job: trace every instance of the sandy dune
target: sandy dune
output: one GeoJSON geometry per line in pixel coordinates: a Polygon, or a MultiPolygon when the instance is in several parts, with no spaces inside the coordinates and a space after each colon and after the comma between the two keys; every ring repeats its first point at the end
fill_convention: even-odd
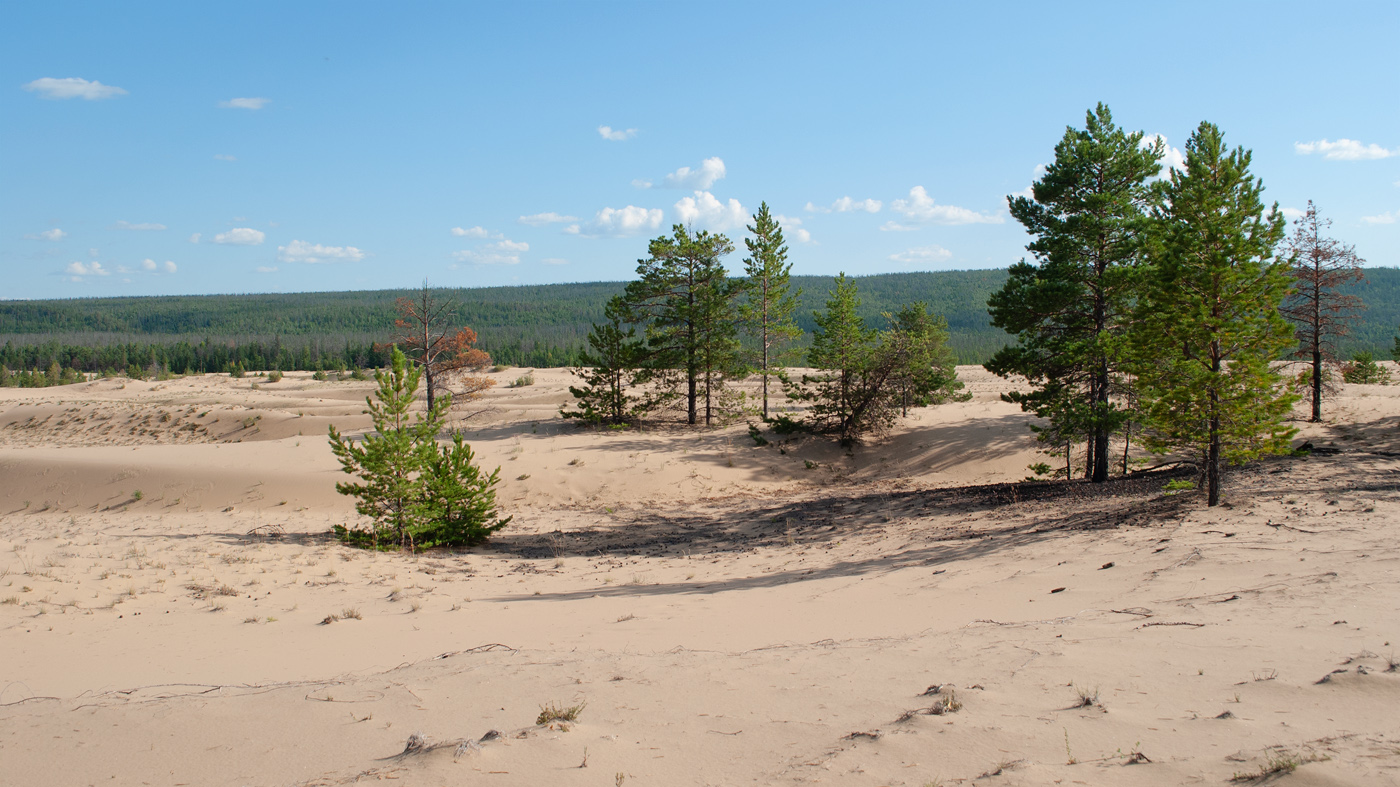
{"type": "Polygon", "coordinates": [[[1400,542],[1400,388],[1350,385],[1301,436],[1328,453],[1259,463],[1230,474],[1226,506],[1207,511],[1196,496],[1163,496],[1168,475],[1148,474],[1101,485],[1025,483],[1026,465],[1039,459],[1023,413],[998,399],[1006,383],[964,366],[973,401],[917,411],[884,440],[849,453],[822,439],[802,438],[756,448],[742,423],[713,430],[591,431],[557,417],[572,377],[558,370],[536,371],[536,386],[507,388],[523,370],[507,370],[465,432],[485,464],[501,467],[501,504],[516,520],[488,547],[458,553],[374,554],[337,545],[326,532],[354,515],[324,437],[327,425],[364,430],[367,383],[197,377],[154,383],[115,380],[0,395],[0,784],[330,785],[391,778],[402,784],[631,785],[1223,784],[1290,758],[1302,764],[1267,781],[1283,785],[1400,784],[1400,542]],[[584,706],[575,723],[535,724],[544,705],[584,706]]]}

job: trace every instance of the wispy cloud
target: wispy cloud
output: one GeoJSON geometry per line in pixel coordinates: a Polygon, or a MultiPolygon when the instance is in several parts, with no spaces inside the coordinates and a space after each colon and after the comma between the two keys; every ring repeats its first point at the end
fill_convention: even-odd
{"type": "Polygon", "coordinates": [[[635,137],[638,130],[634,128],[624,129],[615,129],[606,125],[600,125],[597,130],[602,138],[609,141],[625,141],[635,137]]]}
{"type": "Polygon", "coordinates": [[[726,177],[727,172],[725,164],[719,157],[711,157],[703,160],[699,167],[695,168],[684,166],[664,177],[662,183],[664,188],[689,189],[702,190],[710,188],[714,183],[726,177]]]}
{"type": "Polygon", "coordinates": [[[155,223],[130,223],[126,221],[118,221],[109,227],[109,229],[134,231],[162,231],[167,229],[166,225],[155,223]]]}
{"type": "Polygon", "coordinates": [[[599,211],[593,219],[581,225],[573,224],[563,229],[566,234],[575,234],[587,237],[623,237],[658,228],[663,218],[663,211],[659,209],[650,209],[629,205],[618,209],[606,207],[599,211]]]}
{"type": "Polygon", "coordinates": [[[1300,209],[1288,207],[1282,207],[1279,212],[1284,216],[1284,218],[1291,221],[1301,218],[1306,215],[1306,211],[1300,209]]]}
{"type": "Polygon", "coordinates": [[[904,264],[926,264],[944,261],[952,257],[952,252],[938,245],[930,245],[921,247],[914,247],[889,256],[890,260],[904,264]]]}
{"type": "Polygon", "coordinates": [[[540,262],[547,265],[552,265],[556,266],[569,264],[569,259],[549,257],[541,259],[540,262]]]}
{"type": "Polygon", "coordinates": [[[213,243],[225,245],[244,245],[249,246],[262,244],[266,238],[264,232],[251,228],[235,228],[223,233],[216,234],[213,239],[213,243]]]}
{"type": "Polygon", "coordinates": [[[37,93],[46,99],[62,99],[81,98],[87,100],[104,99],[127,94],[127,91],[119,87],[105,85],[97,81],[90,81],[80,78],[46,78],[37,79],[22,86],[24,90],[37,93]]]}
{"type": "Polygon", "coordinates": [[[95,261],[87,263],[79,261],[75,261],[68,264],[65,269],[65,273],[69,276],[75,279],[92,276],[109,276],[111,272],[100,263],[95,261]]]}
{"type": "Polygon", "coordinates": [[[452,254],[453,258],[460,262],[465,262],[477,265],[515,265],[520,263],[520,258],[518,254],[506,253],[490,250],[464,250],[452,254]]]}
{"type": "Polygon", "coordinates": [[[214,154],[213,158],[216,160],[232,162],[238,160],[235,156],[227,154],[214,154]]]}
{"type": "Polygon", "coordinates": [[[1373,143],[1367,144],[1351,139],[1342,138],[1335,141],[1325,139],[1308,142],[1295,142],[1295,152],[1300,155],[1321,154],[1326,160],[1371,160],[1388,158],[1400,154],[1400,149],[1388,149],[1373,143]]]}
{"type": "Polygon", "coordinates": [[[202,237],[202,233],[192,233],[188,240],[190,243],[197,244],[199,243],[202,237]]]}
{"type": "Polygon", "coordinates": [[[1386,212],[1372,216],[1365,216],[1361,218],[1361,222],[1374,225],[1387,225],[1396,223],[1400,218],[1400,212],[1386,212]]]}
{"type": "Polygon", "coordinates": [[[882,231],[889,232],[902,232],[915,231],[920,228],[901,224],[893,220],[889,220],[878,228],[882,231]]]}
{"type": "Polygon", "coordinates": [[[791,217],[780,214],[776,214],[774,217],[784,231],[784,237],[798,243],[812,243],[811,233],[808,230],[801,228],[803,222],[801,218],[795,217],[791,217]]]}
{"type": "Polygon", "coordinates": [[[270,103],[270,99],[261,97],[246,97],[242,98],[233,98],[226,101],[219,102],[218,106],[222,108],[231,108],[251,110],[259,110],[270,103]]]}
{"type": "Polygon", "coordinates": [[[985,214],[961,207],[937,204],[922,186],[916,186],[911,189],[909,199],[896,199],[891,204],[891,209],[902,215],[906,220],[924,224],[957,225],[984,223],[998,224],[1004,221],[1003,216],[985,214]]]}
{"type": "Polygon", "coordinates": [[[525,225],[538,227],[554,223],[564,223],[577,222],[579,219],[573,216],[560,214],[555,212],[546,212],[536,214],[520,216],[518,222],[525,225]]]}
{"type": "Polygon", "coordinates": [[[730,198],[727,202],[722,202],[709,192],[696,190],[693,197],[684,197],[675,204],[676,215],[682,223],[697,225],[706,229],[721,231],[743,226],[749,217],[749,211],[740,204],[737,199],[730,198]]]}
{"type": "Polygon", "coordinates": [[[254,270],[258,273],[263,274],[267,274],[276,273],[279,269],[275,266],[259,266],[254,270]]]}
{"type": "Polygon", "coordinates": [[[450,230],[453,236],[479,239],[500,238],[504,236],[500,233],[492,232],[480,226],[474,226],[469,228],[455,227],[450,230]]]}
{"type": "Polygon", "coordinates": [[[361,250],[352,246],[326,246],[293,239],[288,245],[278,247],[278,260],[283,262],[317,264],[362,260],[367,255],[361,250]]]}
{"type": "Polygon", "coordinates": [[[163,263],[158,263],[149,258],[142,261],[142,269],[148,272],[163,272],[169,274],[173,274],[177,272],[177,265],[172,261],[166,261],[163,263]]]}
{"type": "Polygon", "coordinates": [[[54,242],[59,241],[66,237],[67,233],[58,228],[54,228],[36,233],[24,235],[24,239],[54,242]]]}
{"type": "Polygon", "coordinates": [[[807,203],[805,210],[815,213],[850,212],[857,212],[878,213],[883,207],[882,201],[873,199],[855,200],[848,196],[844,196],[832,203],[829,207],[817,205],[811,202],[807,203]]]}

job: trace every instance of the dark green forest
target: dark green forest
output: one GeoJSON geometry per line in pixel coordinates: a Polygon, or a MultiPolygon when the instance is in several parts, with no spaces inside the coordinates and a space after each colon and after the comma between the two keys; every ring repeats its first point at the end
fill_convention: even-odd
{"type": "MultiPolygon", "coordinates": [[[[250,370],[376,367],[385,363],[384,351],[373,346],[392,338],[396,298],[410,294],[408,289],[349,292],[97,298],[0,302],[0,363],[11,369],[47,369],[54,363],[88,373],[161,365],[175,372],[222,372],[235,362],[250,370]]],[[[622,281],[442,290],[439,295],[456,299],[458,324],[471,327],[496,362],[515,366],[554,367],[574,364],[592,323],[602,321],[604,304],[626,286],[622,281]]],[[[1005,270],[880,274],[857,278],[862,314],[874,326],[884,326],[882,314],[919,300],[947,318],[952,346],[962,364],[981,364],[1010,340],[1004,332],[990,326],[985,302],[1006,280],[1005,270]]],[[[1353,290],[1369,305],[1340,349],[1343,356],[1362,349],[1388,358],[1400,320],[1400,268],[1367,268],[1367,281],[1353,290]]],[[[814,330],[813,312],[821,308],[833,283],[830,277],[794,276],[792,282],[804,292],[797,322],[807,332],[814,330]]]]}

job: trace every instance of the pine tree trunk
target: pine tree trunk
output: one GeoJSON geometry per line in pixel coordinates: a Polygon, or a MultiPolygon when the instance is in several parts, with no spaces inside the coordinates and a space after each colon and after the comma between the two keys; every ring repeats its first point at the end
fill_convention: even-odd
{"type": "Polygon", "coordinates": [[[1109,432],[1102,420],[1107,410],[1109,386],[1109,378],[1106,360],[1101,360],[1095,383],[1095,404],[1099,414],[1096,423],[1094,433],[1094,445],[1091,481],[1095,483],[1105,482],[1108,478],[1109,450],[1109,432]]]}
{"type": "Polygon", "coordinates": [[[1322,354],[1315,344],[1312,354],[1312,406],[1311,421],[1315,423],[1321,421],[1322,377],[1322,354]]]}
{"type": "Polygon", "coordinates": [[[1219,373],[1221,369],[1221,362],[1216,351],[1212,353],[1216,355],[1212,362],[1214,378],[1211,384],[1210,395],[1209,440],[1206,460],[1207,504],[1212,507],[1220,504],[1220,469],[1221,451],[1220,420],[1219,373]]]}

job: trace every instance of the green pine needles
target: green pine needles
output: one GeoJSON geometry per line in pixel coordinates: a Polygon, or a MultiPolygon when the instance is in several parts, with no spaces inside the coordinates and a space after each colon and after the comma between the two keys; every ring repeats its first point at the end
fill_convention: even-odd
{"type": "Polygon", "coordinates": [[[347,474],[358,476],[362,481],[337,483],[337,492],[359,498],[355,509],[371,521],[364,529],[335,525],[335,535],[350,545],[380,549],[396,548],[425,549],[440,546],[469,546],[486,540],[511,520],[497,517],[495,487],[499,479],[499,468],[486,475],[475,463],[472,450],[457,433],[445,446],[435,441],[451,402],[450,395],[441,395],[428,411],[409,417],[423,372],[395,346],[390,368],[375,373],[379,388],[367,402],[374,429],[359,442],[346,438],[332,426],[328,429],[332,450],[347,474]]]}

